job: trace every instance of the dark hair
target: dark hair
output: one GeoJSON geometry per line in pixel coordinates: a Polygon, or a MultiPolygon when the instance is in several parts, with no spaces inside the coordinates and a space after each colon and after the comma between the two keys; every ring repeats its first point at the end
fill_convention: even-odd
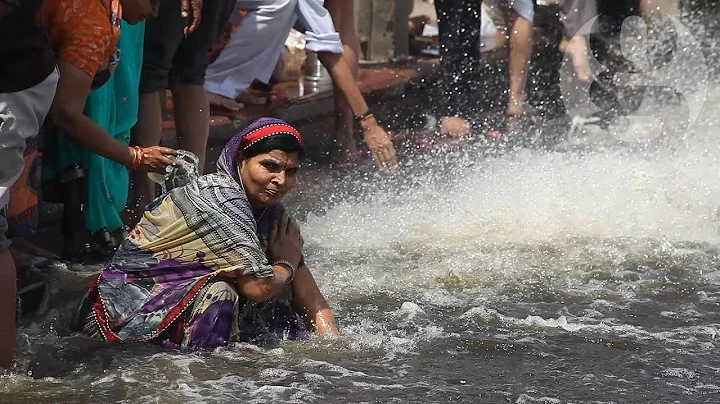
{"type": "Polygon", "coordinates": [[[266,137],[260,140],[241,151],[241,156],[245,158],[250,158],[260,154],[268,152],[272,150],[280,150],[289,153],[297,152],[302,159],[304,152],[304,148],[297,139],[297,138],[289,134],[282,133],[266,137]]]}

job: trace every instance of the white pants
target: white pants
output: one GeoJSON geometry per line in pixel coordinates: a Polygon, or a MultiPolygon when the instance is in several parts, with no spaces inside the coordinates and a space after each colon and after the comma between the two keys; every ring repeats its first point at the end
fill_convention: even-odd
{"type": "MultiPolygon", "coordinates": [[[[40,129],[50,108],[55,92],[59,75],[57,68],[40,83],[35,86],[25,90],[11,93],[0,93],[0,209],[4,208],[9,200],[9,191],[22,172],[24,165],[23,155],[25,148],[26,139],[38,135],[40,129]]],[[[7,229],[7,224],[4,217],[0,216],[0,251],[7,249],[8,245],[4,235],[7,229]]]]}
{"type": "Polygon", "coordinates": [[[231,98],[235,98],[255,80],[268,82],[274,70],[284,46],[287,36],[297,21],[306,29],[306,49],[316,52],[342,53],[342,44],[333,24],[332,19],[324,5],[324,0],[237,0],[236,8],[231,21],[236,18],[240,10],[247,11],[247,14],[230,40],[214,62],[210,64],[206,72],[205,89],[209,92],[231,98]]]}

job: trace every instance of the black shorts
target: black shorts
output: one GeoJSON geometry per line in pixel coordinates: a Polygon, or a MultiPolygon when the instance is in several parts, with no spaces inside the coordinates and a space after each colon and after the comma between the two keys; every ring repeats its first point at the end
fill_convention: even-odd
{"type": "Polygon", "coordinates": [[[181,17],[181,0],[162,0],[158,17],[148,20],[146,24],[142,73],[140,83],[140,94],[162,91],[176,84],[193,85],[203,85],[208,64],[208,53],[212,48],[234,9],[235,0],[206,0],[203,4],[200,24],[193,33],[186,37],[183,31],[189,19],[181,17]]]}

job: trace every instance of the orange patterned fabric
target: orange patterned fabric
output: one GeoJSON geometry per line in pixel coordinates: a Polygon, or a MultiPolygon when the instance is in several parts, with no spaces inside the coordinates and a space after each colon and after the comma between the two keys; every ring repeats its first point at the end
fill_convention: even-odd
{"type": "Polygon", "coordinates": [[[121,11],[119,0],[44,0],[40,11],[39,16],[49,35],[54,49],[61,59],[86,72],[92,77],[97,73],[109,67],[109,62],[115,51],[119,35],[121,11]]]}

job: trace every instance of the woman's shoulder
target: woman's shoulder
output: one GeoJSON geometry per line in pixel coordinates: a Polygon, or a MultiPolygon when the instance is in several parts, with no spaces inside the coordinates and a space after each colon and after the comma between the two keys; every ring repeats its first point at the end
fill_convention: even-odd
{"type": "Polygon", "coordinates": [[[110,31],[110,16],[109,11],[104,3],[100,0],[43,0],[39,13],[40,18],[47,28],[60,27],[70,30],[83,27],[87,23],[95,23],[98,30],[103,30],[107,25],[107,30],[110,31]]]}
{"type": "Polygon", "coordinates": [[[39,18],[49,35],[54,48],[60,58],[85,71],[92,76],[105,64],[114,48],[119,36],[119,30],[111,24],[110,12],[101,0],[44,0],[39,14],[39,18]]]}

